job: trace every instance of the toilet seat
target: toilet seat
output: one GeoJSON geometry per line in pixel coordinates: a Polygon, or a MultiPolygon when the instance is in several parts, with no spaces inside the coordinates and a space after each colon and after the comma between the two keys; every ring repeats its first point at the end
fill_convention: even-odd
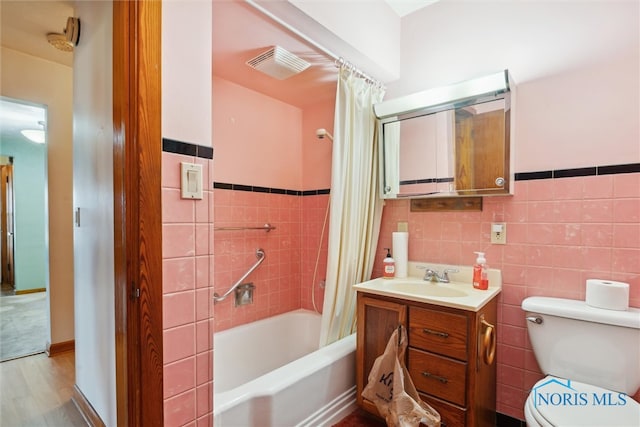
{"type": "Polygon", "coordinates": [[[595,386],[552,376],[548,376],[534,384],[525,404],[525,411],[528,422],[534,422],[543,427],[564,426],[602,426],[606,425],[625,426],[640,426],[640,404],[627,395],[595,386]]]}

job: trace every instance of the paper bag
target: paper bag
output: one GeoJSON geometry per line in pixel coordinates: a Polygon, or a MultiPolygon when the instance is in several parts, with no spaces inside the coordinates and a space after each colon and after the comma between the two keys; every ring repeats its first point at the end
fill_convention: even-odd
{"type": "Polygon", "coordinates": [[[375,360],[368,378],[368,382],[362,393],[363,397],[373,402],[389,427],[417,427],[421,424],[431,427],[439,427],[441,419],[439,413],[429,405],[420,399],[403,360],[407,344],[406,329],[400,325],[392,334],[383,353],[375,360]]]}

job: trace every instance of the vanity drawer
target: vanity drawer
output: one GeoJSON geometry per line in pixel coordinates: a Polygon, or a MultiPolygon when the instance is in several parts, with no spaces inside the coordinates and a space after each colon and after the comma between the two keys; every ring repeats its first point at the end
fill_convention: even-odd
{"type": "Polygon", "coordinates": [[[443,399],[461,406],[466,406],[466,395],[465,391],[466,383],[466,363],[444,357],[434,354],[421,351],[413,348],[408,348],[408,370],[417,390],[443,399]]]}
{"type": "Polygon", "coordinates": [[[419,393],[420,398],[439,413],[441,418],[441,427],[451,427],[466,426],[466,409],[457,406],[452,404],[425,394],[419,393]]]}
{"type": "Polygon", "coordinates": [[[463,315],[411,306],[409,312],[409,342],[411,346],[417,348],[452,357],[461,360],[467,360],[467,317],[463,315]]]}

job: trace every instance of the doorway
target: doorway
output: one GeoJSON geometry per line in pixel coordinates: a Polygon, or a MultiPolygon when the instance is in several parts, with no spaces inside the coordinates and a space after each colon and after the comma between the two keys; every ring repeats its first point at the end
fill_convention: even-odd
{"type": "Polygon", "coordinates": [[[0,295],[0,311],[3,321],[0,327],[0,362],[45,351],[48,330],[47,299],[46,293],[48,272],[47,226],[47,187],[46,106],[0,96],[0,119],[3,124],[0,134],[0,254],[2,291],[0,295]]]}

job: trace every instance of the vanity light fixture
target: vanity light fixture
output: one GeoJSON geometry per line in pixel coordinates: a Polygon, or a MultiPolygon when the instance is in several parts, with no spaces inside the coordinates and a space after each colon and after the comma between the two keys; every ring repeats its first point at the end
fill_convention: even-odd
{"type": "Polygon", "coordinates": [[[504,94],[511,90],[512,83],[508,69],[497,73],[447,86],[439,87],[384,101],[373,106],[374,112],[377,118],[384,119],[393,116],[400,116],[423,115],[454,108],[458,108],[473,104],[504,98],[504,94]]]}

